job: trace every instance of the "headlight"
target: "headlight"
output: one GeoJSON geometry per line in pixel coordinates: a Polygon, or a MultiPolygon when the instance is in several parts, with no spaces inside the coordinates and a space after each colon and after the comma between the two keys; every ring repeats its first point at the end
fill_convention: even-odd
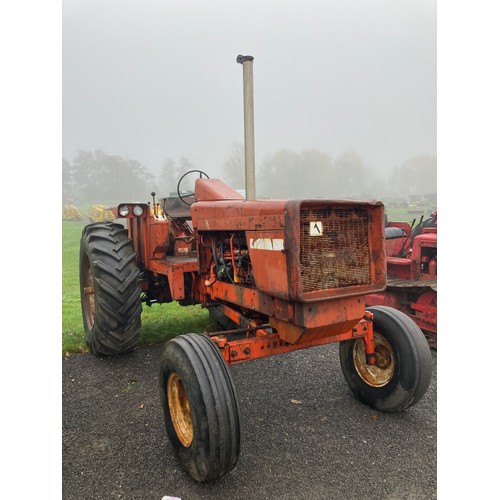
{"type": "Polygon", "coordinates": [[[144,211],[142,207],[138,205],[137,205],[133,207],[133,214],[138,217],[142,215],[144,211]]]}
{"type": "Polygon", "coordinates": [[[119,216],[120,214],[123,218],[124,217],[128,216],[130,211],[129,210],[128,206],[121,206],[119,209],[119,216]]]}

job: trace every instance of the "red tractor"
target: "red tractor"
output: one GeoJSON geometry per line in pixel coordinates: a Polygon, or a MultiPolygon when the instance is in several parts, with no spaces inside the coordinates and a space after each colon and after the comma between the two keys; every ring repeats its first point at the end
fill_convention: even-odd
{"type": "Polygon", "coordinates": [[[383,291],[366,295],[366,304],[372,306],[378,306],[382,305],[397,308],[412,318],[425,334],[431,347],[437,348],[437,211],[434,211],[428,219],[420,221],[413,229],[408,223],[400,222],[390,222],[385,229],[385,240],[387,267],[387,288],[383,291]]]}
{"type": "MultiPolygon", "coordinates": [[[[84,227],[81,241],[80,264],[82,309],[87,342],[95,354],[116,355],[133,349],[138,343],[141,325],[141,305],[177,301],[180,305],[200,304],[227,319],[235,328],[204,334],[186,333],[166,342],[159,369],[159,387],[166,431],[181,468],[199,482],[215,480],[235,468],[240,451],[240,424],[238,398],[229,367],[234,364],[309,347],[339,342],[340,363],[345,379],[356,398],[380,411],[397,412],[415,405],[427,391],[432,371],[432,355],[423,333],[414,321],[397,309],[385,306],[366,307],[365,295],[383,291],[386,285],[383,203],[376,201],[328,200],[257,200],[252,197],[253,186],[252,151],[246,151],[246,198],[217,179],[209,179],[202,171],[195,171],[197,177],[193,194],[182,191],[179,180],[178,197],[165,198],[149,203],[121,203],[113,208],[116,218],[126,219],[126,224],[99,222],[84,227]]],[[[248,105],[250,83],[245,79],[245,146],[252,142],[248,105]]],[[[252,66],[252,56],[238,56],[246,78],[252,66]]]]}

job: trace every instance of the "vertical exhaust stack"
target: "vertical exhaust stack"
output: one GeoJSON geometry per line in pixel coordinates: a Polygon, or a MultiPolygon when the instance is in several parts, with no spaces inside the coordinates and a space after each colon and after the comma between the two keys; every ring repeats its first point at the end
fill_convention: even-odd
{"type": "Polygon", "coordinates": [[[249,56],[237,55],[237,63],[242,64],[243,68],[244,111],[245,156],[245,188],[246,200],[255,200],[256,196],[255,191],[255,156],[254,133],[254,116],[253,93],[253,56],[249,56]]]}

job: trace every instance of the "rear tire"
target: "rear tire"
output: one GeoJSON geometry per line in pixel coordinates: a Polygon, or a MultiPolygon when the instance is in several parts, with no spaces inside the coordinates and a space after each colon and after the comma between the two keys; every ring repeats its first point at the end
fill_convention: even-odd
{"type": "Polygon", "coordinates": [[[432,373],[432,355],[424,335],[414,321],[400,311],[386,306],[375,306],[366,309],[374,314],[375,349],[377,360],[376,366],[366,364],[363,338],[341,342],[339,348],[341,366],[346,381],[357,399],[380,411],[394,412],[403,410],[417,403],[426,392],[430,382],[432,373]]]}
{"type": "Polygon", "coordinates": [[[82,312],[86,339],[93,353],[107,355],[116,355],[124,353],[136,347],[140,334],[142,309],[138,282],[139,270],[136,262],[131,240],[128,237],[128,232],[122,225],[111,222],[99,222],[85,227],[82,234],[80,249],[80,288],[82,312]]]}
{"type": "Polygon", "coordinates": [[[161,359],[159,378],[160,398],[163,409],[166,431],[180,466],[195,480],[201,482],[213,481],[230,472],[235,466],[239,457],[240,439],[239,408],[235,389],[230,372],[217,346],[207,337],[200,334],[189,333],[175,338],[167,343],[161,359]]]}

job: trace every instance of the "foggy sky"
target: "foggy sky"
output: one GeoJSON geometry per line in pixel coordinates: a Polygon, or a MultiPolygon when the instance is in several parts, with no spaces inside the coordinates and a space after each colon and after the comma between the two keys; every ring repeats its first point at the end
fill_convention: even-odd
{"type": "Polygon", "coordinates": [[[398,0],[266,1],[242,2],[226,0],[199,1],[153,0],[63,0],[63,157],[72,162],[78,149],[98,150],[138,160],[154,174],[158,173],[164,159],[185,157],[212,176],[219,175],[234,142],[244,142],[242,65],[236,63],[237,54],[254,55],[255,144],[257,165],[266,156],[284,148],[295,151],[317,148],[335,157],[346,150],[355,150],[367,166],[383,174],[418,154],[436,154],[436,3],[432,0],[398,0]]]}

